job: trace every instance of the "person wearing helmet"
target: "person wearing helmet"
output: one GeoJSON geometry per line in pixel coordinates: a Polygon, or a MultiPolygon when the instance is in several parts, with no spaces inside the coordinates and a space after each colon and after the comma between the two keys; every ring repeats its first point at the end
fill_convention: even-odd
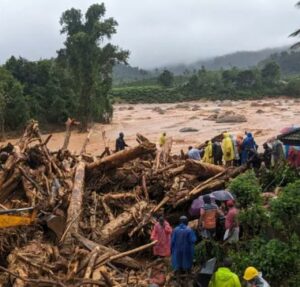
{"type": "Polygon", "coordinates": [[[116,152],[119,151],[126,149],[124,148],[129,146],[125,143],[124,137],[124,134],[125,133],[121,132],[120,131],[119,136],[116,140],[116,152]]]}
{"type": "Polygon", "coordinates": [[[188,224],[188,220],[186,216],[180,216],[180,224],[174,230],[172,234],[171,243],[172,266],[178,276],[181,272],[189,272],[192,268],[194,253],[194,245],[196,241],[196,236],[194,232],[191,228],[187,226],[188,224]]]}
{"type": "Polygon", "coordinates": [[[217,270],[213,275],[210,281],[208,286],[211,287],[241,287],[241,284],[238,276],[230,270],[231,265],[232,267],[232,262],[230,258],[225,258],[218,269],[217,270]]]}
{"type": "Polygon", "coordinates": [[[270,286],[266,280],[262,277],[262,273],[258,271],[255,267],[251,266],[247,268],[246,269],[243,277],[246,282],[248,287],[270,287],[270,286]]]}
{"type": "Polygon", "coordinates": [[[234,243],[238,241],[239,239],[239,228],[238,215],[239,211],[235,206],[235,201],[233,200],[229,200],[225,203],[228,209],[225,220],[225,228],[226,230],[224,236],[224,241],[226,241],[230,243],[234,243]]]}

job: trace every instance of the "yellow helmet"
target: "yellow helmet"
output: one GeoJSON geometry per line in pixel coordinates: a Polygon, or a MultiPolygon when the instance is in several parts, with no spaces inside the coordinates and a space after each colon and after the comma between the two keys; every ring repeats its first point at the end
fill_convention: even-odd
{"type": "Polygon", "coordinates": [[[259,274],[258,270],[254,267],[250,266],[252,267],[245,268],[247,269],[245,270],[243,278],[247,281],[249,281],[253,279],[254,278],[259,275],[259,274]]]}

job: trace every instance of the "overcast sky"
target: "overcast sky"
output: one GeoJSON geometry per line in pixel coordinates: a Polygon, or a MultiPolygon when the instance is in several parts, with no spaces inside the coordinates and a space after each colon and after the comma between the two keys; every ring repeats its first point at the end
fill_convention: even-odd
{"type": "MultiPolygon", "coordinates": [[[[296,39],[289,39],[288,35],[300,26],[300,9],[295,9],[295,0],[105,0],[106,7],[108,16],[114,17],[119,23],[117,35],[113,37],[113,42],[126,49],[130,50],[130,65],[150,68],[173,63],[190,62],[197,60],[240,50],[255,50],[270,47],[276,47],[290,44],[296,39]]],[[[55,56],[58,49],[62,47],[64,38],[59,33],[60,29],[59,20],[62,12],[72,7],[80,9],[84,12],[96,0],[0,0],[0,62],[3,63],[10,55],[21,56],[32,60],[55,56]]]]}

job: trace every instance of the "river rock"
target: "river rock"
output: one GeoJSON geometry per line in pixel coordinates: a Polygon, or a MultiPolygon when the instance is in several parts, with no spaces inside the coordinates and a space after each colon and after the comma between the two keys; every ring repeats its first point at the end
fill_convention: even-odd
{"type": "Polygon", "coordinates": [[[186,127],[182,128],[178,131],[181,132],[198,132],[199,130],[195,128],[189,127],[186,127]]]}
{"type": "Polygon", "coordinates": [[[237,114],[232,111],[227,111],[223,113],[222,113],[217,116],[216,123],[236,123],[247,122],[247,120],[245,116],[241,114],[237,114]]]}

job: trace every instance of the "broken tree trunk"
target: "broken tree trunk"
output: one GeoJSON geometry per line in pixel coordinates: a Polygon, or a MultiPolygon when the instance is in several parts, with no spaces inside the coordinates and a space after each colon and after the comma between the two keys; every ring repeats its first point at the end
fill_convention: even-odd
{"type": "Polygon", "coordinates": [[[208,191],[212,191],[225,187],[225,183],[230,179],[235,177],[246,170],[248,168],[245,166],[239,166],[241,167],[233,168],[227,168],[229,169],[223,171],[211,178],[201,183],[192,190],[185,196],[179,200],[174,204],[174,208],[184,203],[192,200],[199,196],[202,193],[208,191]]]}
{"type": "Polygon", "coordinates": [[[100,239],[101,243],[106,245],[107,244],[113,241],[118,239],[119,236],[125,233],[128,229],[130,225],[135,223],[135,220],[137,220],[141,218],[147,207],[148,203],[144,201],[141,201],[132,206],[129,210],[122,213],[112,221],[108,223],[102,228],[101,233],[100,239]]]}
{"type": "Polygon", "coordinates": [[[66,126],[66,131],[63,145],[61,150],[64,151],[68,149],[68,146],[70,141],[72,126],[80,124],[74,120],[76,119],[74,119],[68,118],[65,124],[66,126]]]}
{"type": "Polygon", "coordinates": [[[109,156],[103,158],[93,163],[88,164],[87,166],[87,170],[91,170],[95,169],[104,171],[122,166],[123,164],[127,162],[135,159],[143,155],[149,154],[154,152],[156,149],[155,144],[148,141],[145,141],[133,148],[129,148],[129,149],[117,152],[109,156]]]}
{"type": "Polygon", "coordinates": [[[80,154],[81,155],[85,153],[86,153],[86,148],[90,140],[90,138],[93,132],[93,129],[91,128],[85,140],[81,149],[80,154]]]}
{"type": "Polygon", "coordinates": [[[107,264],[109,262],[114,261],[123,257],[125,257],[131,255],[149,248],[154,246],[158,241],[156,240],[144,245],[128,251],[114,255],[111,256],[105,260],[97,264],[97,268],[98,267],[102,265],[107,264]]]}
{"type": "Polygon", "coordinates": [[[202,178],[209,178],[224,171],[225,169],[224,167],[217,165],[206,163],[190,159],[187,159],[185,163],[184,172],[189,174],[193,174],[198,176],[202,178]]]}
{"type": "MultiPolygon", "coordinates": [[[[121,253],[112,248],[101,245],[94,242],[78,234],[75,233],[71,235],[77,240],[84,246],[91,251],[96,247],[98,246],[99,248],[99,253],[103,254],[108,253],[112,255],[117,255],[121,253]]],[[[128,256],[127,256],[116,259],[115,262],[118,264],[120,264],[129,268],[137,269],[141,269],[140,263],[128,256]]],[[[95,265],[96,263],[97,265],[97,259],[96,261],[95,265]]]]}
{"type": "Polygon", "coordinates": [[[67,233],[65,234],[66,238],[66,243],[70,243],[72,233],[76,233],[78,232],[79,224],[79,219],[82,209],[82,204],[84,189],[85,167],[85,163],[83,162],[79,162],[76,169],[74,180],[73,188],[67,215],[67,221],[66,225],[68,230],[66,231],[67,233]]]}

